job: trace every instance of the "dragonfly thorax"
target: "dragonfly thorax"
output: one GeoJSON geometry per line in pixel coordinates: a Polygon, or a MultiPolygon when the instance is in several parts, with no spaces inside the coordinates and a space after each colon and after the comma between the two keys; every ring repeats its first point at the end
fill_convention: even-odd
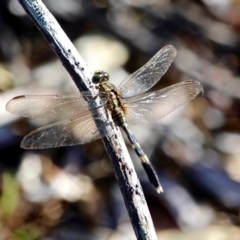
{"type": "Polygon", "coordinates": [[[110,113],[114,121],[118,126],[122,126],[125,122],[125,116],[124,109],[121,102],[121,97],[117,90],[115,86],[109,82],[109,74],[105,72],[100,70],[95,72],[92,79],[93,83],[98,84],[98,88],[100,92],[100,96],[102,96],[107,100],[106,105],[106,107],[110,113]]]}

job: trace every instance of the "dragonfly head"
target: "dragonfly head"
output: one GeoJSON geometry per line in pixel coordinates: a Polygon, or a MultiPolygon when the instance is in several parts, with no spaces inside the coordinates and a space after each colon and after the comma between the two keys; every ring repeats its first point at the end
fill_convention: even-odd
{"type": "Polygon", "coordinates": [[[101,70],[97,70],[99,71],[95,71],[94,74],[92,78],[93,83],[96,84],[106,81],[109,81],[109,75],[108,73],[101,70]]]}

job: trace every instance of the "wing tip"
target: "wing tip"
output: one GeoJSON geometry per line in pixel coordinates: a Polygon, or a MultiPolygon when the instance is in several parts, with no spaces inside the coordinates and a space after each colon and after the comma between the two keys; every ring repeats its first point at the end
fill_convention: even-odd
{"type": "Polygon", "coordinates": [[[22,140],[20,144],[20,146],[21,148],[29,150],[44,149],[52,148],[52,146],[47,146],[43,144],[40,145],[37,141],[33,141],[29,139],[29,135],[26,135],[22,140]]]}
{"type": "Polygon", "coordinates": [[[20,147],[23,149],[32,149],[32,148],[25,145],[25,143],[21,142],[20,147]]]}
{"type": "Polygon", "coordinates": [[[166,51],[170,51],[173,58],[174,59],[177,55],[177,49],[172,45],[168,45],[164,46],[161,50],[166,51]]]}
{"type": "Polygon", "coordinates": [[[24,98],[27,96],[25,95],[19,95],[21,96],[17,96],[10,100],[14,100],[24,98]]]}
{"type": "Polygon", "coordinates": [[[10,100],[9,100],[6,105],[5,108],[7,111],[12,113],[11,108],[12,110],[12,103],[14,99],[14,98],[10,100]]]}
{"type": "Polygon", "coordinates": [[[193,80],[189,80],[185,82],[191,82],[189,83],[194,84],[198,87],[197,90],[197,94],[196,95],[198,95],[200,93],[202,93],[202,97],[204,94],[204,90],[202,85],[199,81],[193,80]]]}
{"type": "Polygon", "coordinates": [[[31,133],[31,132],[23,138],[20,144],[20,147],[24,149],[34,149],[34,147],[32,147],[32,145],[27,139],[31,133]]]}
{"type": "Polygon", "coordinates": [[[15,113],[13,112],[12,111],[12,104],[14,104],[15,100],[19,100],[20,99],[25,98],[25,95],[19,95],[21,96],[17,96],[8,101],[5,107],[5,108],[8,112],[15,113]]]}

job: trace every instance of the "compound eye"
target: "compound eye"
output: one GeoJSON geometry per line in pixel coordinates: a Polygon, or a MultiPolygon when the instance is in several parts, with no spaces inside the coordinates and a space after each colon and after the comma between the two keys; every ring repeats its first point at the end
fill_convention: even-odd
{"type": "Polygon", "coordinates": [[[109,74],[106,72],[99,70],[97,71],[95,71],[93,76],[92,79],[93,83],[96,84],[97,84],[101,82],[108,81],[109,79],[109,74]]]}
{"type": "Polygon", "coordinates": [[[92,82],[95,84],[98,84],[99,83],[101,78],[100,75],[95,73],[92,78],[92,82]]]}
{"type": "Polygon", "coordinates": [[[104,78],[108,79],[109,81],[109,74],[106,72],[104,72],[104,78]]]}

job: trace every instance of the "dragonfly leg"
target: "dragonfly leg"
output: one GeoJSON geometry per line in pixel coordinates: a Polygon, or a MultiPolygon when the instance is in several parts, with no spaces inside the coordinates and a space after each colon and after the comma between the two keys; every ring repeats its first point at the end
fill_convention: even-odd
{"type": "Polygon", "coordinates": [[[132,146],[139,158],[140,158],[145,171],[147,173],[149,180],[153,185],[158,193],[163,192],[163,189],[160,183],[157,175],[151,163],[141,147],[134,136],[131,132],[126,123],[125,123],[121,125],[122,128],[126,134],[132,146]]]}

